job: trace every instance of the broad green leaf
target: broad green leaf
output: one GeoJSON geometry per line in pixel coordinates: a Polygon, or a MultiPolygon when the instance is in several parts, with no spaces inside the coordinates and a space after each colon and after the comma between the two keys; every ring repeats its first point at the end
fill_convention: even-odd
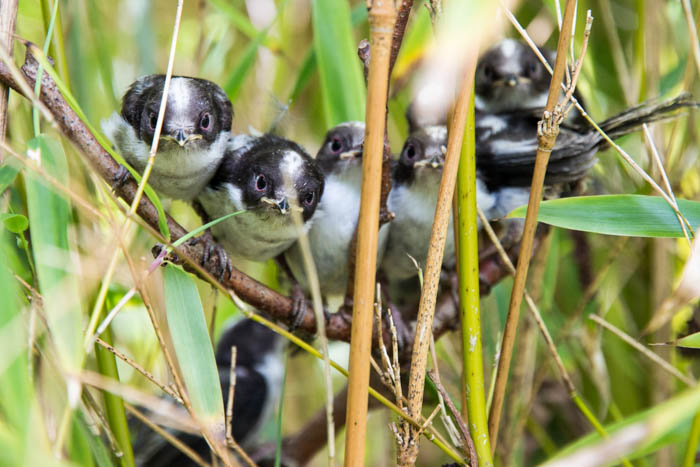
{"type": "MultiPolygon", "coordinates": [[[[621,456],[626,456],[633,458],[651,452],[652,447],[657,449],[663,445],[678,439],[677,435],[679,430],[687,426],[690,420],[700,408],[700,387],[686,391],[664,402],[644,411],[626,418],[621,421],[605,427],[606,431],[612,439],[624,430],[634,430],[634,443],[629,438],[626,443],[620,443],[625,447],[614,456],[598,461],[604,464],[611,463],[621,456]]],[[[596,448],[606,442],[596,431],[573,443],[559,452],[552,461],[552,465],[564,465],[569,457],[588,449],[596,448]]]]}
{"type": "MultiPolygon", "coordinates": [[[[675,213],[665,200],[659,197],[638,195],[602,195],[600,196],[582,196],[545,201],[540,204],[538,221],[548,224],[569,229],[611,235],[642,237],[684,237],[678,218],[675,213]]],[[[694,230],[700,225],[700,201],[677,200],[681,212],[687,219],[694,230]]],[[[520,218],[525,217],[526,206],[521,206],[510,213],[508,217],[520,218]]]]}
{"type": "MultiPolygon", "coordinates": [[[[76,371],[80,368],[83,355],[82,342],[82,308],[80,300],[81,295],[75,272],[78,268],[75,259],[75,252],[71,250],[68,238],[68,231],[71,220],[69,201],[35,174],[26,172],[26,192],[33,254],[38,276],[39,285],[50,330],[63,366],[67,371],[76,371]]],[[[28,153],[49,173],[60,183],[68,185],[68,174],[66,157],[60,142],[43,135],[28,141],[28,153]]]]}
{"type": "Polygon", "coordinates": [[[224,425],[223,398],[221,392],[218,371],[199,295],[191,276],[175,266],[167,266],[164,271],[166,312],[168,325],[182,375],[193,409],[198,417],[214,435],[223,437],[224,425]]]}
{"type": "Polygon", "coordinates": [[[20,214],[0,213],[0,223],[11,232],[16,233],[20,233],[26,230],[28,226],[28,221],[26,217],[20,214]]]}
{"type": "Polygon", "coordinates": [[[0,194],[4,192],[7,187],[12,184],[18,172],[16,168],[7,164],[3,164],[0,168],[0,194]]]}
{"type": "Polygon", "coordinates": [[[319,70],[326,123],[328,128],[345,121],[356,120],[363,120],[365,116],[365,89],[360,60],[356,53],[356,45],[351,26],[349,4],[344,0],[312,0],[312,20],[314,32],[314,49],[319,70]]]}
{"type": "Polygon", "coordinates": [[[679,347],[700,349],[700,331],[683,337],[675,341],[675,345],[679,347]]]}

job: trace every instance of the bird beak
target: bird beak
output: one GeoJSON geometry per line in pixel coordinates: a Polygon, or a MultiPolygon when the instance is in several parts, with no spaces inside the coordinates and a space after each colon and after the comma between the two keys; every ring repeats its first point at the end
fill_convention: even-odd
{"type": "Polygon", "coordinates": [[[362,146],[360,149],[356,149],[344,152],[339,155],[339,159],[343,160],[347,160],[356,158],[357,157],[361,157],[363,151],[362,146]]]}
{"type": "Polygon", "coordinates": [[[202,138],[202,135],[198,134],[187,134],[187,131],[179,127],[173,134],[168,135],[164,135],[161,137],[162,139],[176,142],[180,147],[184,147],[188,142],[202,138]]]}
{"type": "Polygon", "coordinates": [[[511,75],[506,76],[504,80],[506,86],[511,87],[515,87],[518,83],[518,78],[513,74],[509,74],[511,75]]]}
{"type": "Polygon", "coordinates": [[[287,214],[290,210],[290,205],[287,197],[283,197],[283,198],[279,200],[275,200],[267,197],[262,197],[260,200],[265,203],[275,207],[283,214],[287,214]]]}
{"type": "Polygon", "coordinates": [[[428,159],[422,160],[415,163],[415,167],[430,167],[434,169],[440,168],[444,165],[444,161],[441,157],[437,154],[428,159]]]}

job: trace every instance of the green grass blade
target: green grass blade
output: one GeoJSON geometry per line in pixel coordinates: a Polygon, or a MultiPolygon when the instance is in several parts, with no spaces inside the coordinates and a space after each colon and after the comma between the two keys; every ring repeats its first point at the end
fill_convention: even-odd
{"type": "Polygon", "coordinates": [[[0,411],[3,420],[22,440],[27,436],[28,427],[27,421],[29,417],[33,388],[27,371],[28,363],[26,347],[27,337],[27,331],[22,316],[22,302],[18,283],[9,268],[10,260],[7,254],[9,247],[8,235],[0,230],[0,295],[2,303],[0,307],[0,333],[3,337],[0,341],[0,382],[0,411]]]}
{"type": "MultiPolygon", "coordinates": [[[[613,438],[625,429],[629,429],[627,443],[620,443],[624,447],[616,453],[612,449],[614,456],[605,459],[599,458],[599,463],[606,464],[611,463],[621,456],[628,455],[632,458],[652,452],[671,442],[686,439],[691,419],[700,408],[700,387],[686,391],[668,400],[649,409],[631,416],[619,422],[605,427],[607,433],[613,438]],[[630,431],[634,431],[634,436],[629,436],[630,431]]],[[[558,453],[553,460],[559,462],[576,453],[599,446],[606,441],[597,433],[593,433],[576,441],[558,453]]]]}
{"type": "MultiPolygon", "coordinates": [[[[611,235],[642,237],[684,237],[678,218],[675,213],[665,200],[659,197],[638,195],[602,195],[575,197],[541,202],[538,219],[540,222],[569,229],[611,235]]],[[[680,211],[694,228],[700,225],[700,202],[678,199],[678,203],[680,211]]],[[[514,210],[508,217],[524,218],[526,210],[526,205],[514,210]]]]}
{"type": "MultiPolygon", "coordinates": [[[[40,289],[51,334],[56,345],[63,368],[68,371],[78,371],[82,363],[83,351],[81,344],[82,338],[82,308],[80,300],[81,295],[76,274],[78,266],[74,260],[75,252],[71,251],[68,238],[68,229],[71,222],[70,203],[35,174],[28,172],[26,176],[26,190],[32,248],[40,289]]],[[[67,162],[64,151],[59,142],[43,135],[28,141],[28,149],[31,157],[40,161],[41,166],[50,173],[59,181],[67,185],[68,181],[67,162]]]]}
{"type": "MultiPolygon", "coordinates": [[[[134,455],[123,402],[122,398],[104,390],[103,397],[105,408],[105,414],[111,430],[117,441],[122,452],[121,460],[122,466],[129,467],[134,465],[134,455]]],[[[95,354],[99,370],[101,374],[114,380],[119,381],[119,376],[116,359],[115,355],[105,348],[98,344],[95,344],[95,354]]],[[[112,345],[112,337],[110,328],[107,328],[102,334],[102,339],[109,344],[112,345]]]]}
{"type": "MultiPolygon", "coordinates": [[[[213,5],[228,17],[235,29],[236,29],[244,35],[253,40],[257,39],[262,32],[260,31],[252,24],[247,16],[239,11],[231,5],[231,2],[223,0],[209,0],[213,5]]],[[[274,51],[278,51],[281,47],[278,41],[271,37],[265,35],[262,39],[262,43],[267,47],[274,51]]]]}
{"type": "Polygon", "coordinates": [[[13,183],[19,170],[14,167],[7,164],[3,164],[0,168],[0,194],[3,193],[8,186],[13,183]]]}
{"type": "Polygon", "coordinates": [[[266,29],[258,34],[248,45],[242,55],[237,65],[235,66],[224,87],[226,93],[232,101],[235,101],[239,94],[245,79],[255,62],[257,55],[258,48],[267,36],[268,30],[266,29]]]}
{"type": "Polygon", "coordinates": [[[312,0],[312,20],[314,32],[314,47],[321,80],[321,93],[323,97],[324,111],[327,128],[345,121],[364,119],[365,91],[360,61],[357,56],[355,42],[352,31],[349,4],[343,0],[312,0]]]}
{"type": "Polygon", "coordinates": [[[218,371],[199,295],[192,277],[178,268],[169,265],[164,271],[166,311],[168,324],[180,369],[194,412],[214,435],[220,435],[223,440],[224,421],[223,400],[221,392],[218,371]]]}

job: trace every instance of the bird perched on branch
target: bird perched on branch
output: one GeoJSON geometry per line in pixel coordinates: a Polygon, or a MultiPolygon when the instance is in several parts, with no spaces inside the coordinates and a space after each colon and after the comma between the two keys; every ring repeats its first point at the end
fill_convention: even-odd
{"type": "MultiPolygon", "coordinates": [[[[223,156],[229,138],[233,115],[232,105],[223,90],[216,84],[203,79],[180,76],[171,78],[161,135],[151,174],[148,181],[160,194],[170,198],[190,201],[196,197],[213,176],[223,156]]],[[[121,114],[116,113],[102,122],[102,129],[118,151],[139,173],[143,173],[147,163],[157,123],[165,82],[165,75],[149,75],[134,82],[123,97],[121,114]]]]}
{"type": "MultiPolygon", "coordinates": [[[[395,213],[382,268],[389,279],[404,279],[417,273],[415,266],[407,255],[411,255],[422,267],[425,263],[447,141],[447,130],[443,125],[417,129],[408,137],[393,173],[394,186],[390,194],[388,208],[395,213]]],[[[543,109],[532,111],[521,110],[499,113],[477,112],[475,116],[477,183],[477,203],[488,219],[500,219],[516,208],[528,202],[537,149],[537,125],[543,109]]],[[[545,197],[556,198],[567,192],[572,184],[582,179],[596,162],[595,153],[609,144],[602,135],[590,125],[577,125],[566,121],[561,124],[556,143],[551,153],[545,179],[545,197]]],[[[610,138],[614,139],[637,130],[645,123],[672,118],[683,108],[699,106],[685,93],[674,99],[663,101],[650,101],[629,109],[600,123],[600,127],[610,138]]],[[[443,264],[450,261],[454,254],[453,232],[450,226],[446,243],[443,264]]]]}
{"type": "MultiPolygon", "coordinates": [[[[282,359],[283,339],[270,329],[250,319],[241,319],[223,333],[217,345],[216,358],[224,404],[228,405],[228,396],[230,381],[231,349],[234,345],[237,350],[235,370],[235,386],[232,423],[232,436],[237,443],[245,447],[250,447],[258,442],[261,428],[269,420],[280,397],[284,371],[282,359]]],[[[142,426],[137,426],[134,435],[134,452],[137,464],[150,467],[193,466],[198,464],[159,435],[142,426]]],[[[203,436],[172,430],[171,434],[205,460],[210,459],[210,448],[203,436]]]]}
{"type": "MultiPolygon", "coordinates": [[[[327,132],[326,137],[317,155],[316,160],[325,177],[325,189],[318,210],[308,234],[312,254],[320,283],[321,292],[324,297],[344,295],[347,287],[350,246],[358,221],[361,194],[362,160],[365,127],[363,122],[347,122],[338,125],[327,132]]],[[[300,245],[295,245],[285,253],[285,258],[294,277],[304,289],[309,290],[300,245]]],[[[378,241],[378,257],[381,258],[388,233],[388,224],[380,229],[378,241]]]]}
{"type": "MultiPolygon", "coordinates": [[[[443,126],[431,126],[415,130],[407,139],[392,174],[392,188],[388,201],[388,207],[395,215],[389,234],[386,251],[382,263],[382,271],[390,281],[406,279],[415,276],[418,272],[412,258],[417,262],[420,267],[424,267],[431,233],[446,150],[447,140],[447,128],[443,126]]],[[[510,206],[516,207],[527,203],[528,189],[504,186],[501,190],[489,191],[482,179],[477,176],[477,203],[488,217],[501,217],[507,213],[510,206]]],[[[455,247],[452,222],[450,218],[442,264],[449,266],[454,264],[455,247]]]]}
{"type": "Polygon", "coordinates": [[[308,230],[324,189],[324,177],[312,158],[297,143],[272,135],[264,135],[259,137],[241,136],[232,137],[218,171],[197,199],[207,217],[212,220],[237,211],[245,211],[213,226],[211,230],[229,254],[235,258],[253,261],[264,261],[277,256],[287,249],[299,236],[303,230],[308,230]],[[298,212],[301,225],[297,226],[292,211],[298,212]]]}

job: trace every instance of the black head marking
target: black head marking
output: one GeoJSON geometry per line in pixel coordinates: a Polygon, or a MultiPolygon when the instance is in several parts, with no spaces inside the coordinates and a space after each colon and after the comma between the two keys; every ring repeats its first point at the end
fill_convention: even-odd
{"type": "Polygon", "coordinates": [[[344,161],[348,164],[359,162],[362,155],[365,130],[364,122],[346,122],[338,125],[328,131],[325,139],[316,157],[317,164],[325,174],[328,174],[338,167],[339,162],[344,161]]]}
{"type": "MultiPolygon", "coordinates": [[[[222,131],[230,131],[233,117],[232,105],[224,92],[218,85],[203,79],[180,76],[174,76],[171,81],[163,127],[162,136],[183,144],[187,141],[192,141],[197,144],[212,143],[222,131]]],[[[165,75],[149,75],[134,82],[124,96],[122,106],[122,116],[136,131],[140,139],[151,145],[156,124],[165,81],[165,75]]]]}
{"type": "Polygon", "coordinates": [[[268,209],[285,214],[296,205],[302,209],[304,222],[311,218],[322,195],[324,184],[323,174],[314,161],[301,146],[291,141],[269,134],[255,139],[237,149],[228,150],[221,165],[209,185],[218,190],[227,183],[239,189],[244,203],[250,209],[268,209]]]}
{"type": "Polygon", "coordinates": [[[441,169],[444,162],[445,153],[447,141],[447,129],[443,126],[427,126],[429,127],[420,128],[409,135],[404,145],[397,164],[394,170],[394,180],[399,184],[412,182],[417,168],[422,167],[433,169],[441,169]]]}
{"type": "MultiPolygon", "coordinates": [[[[511,39],[505,39],[484,53],[477,66],[475,87],[477,95],[485,101],[499,101],[494,105],[502,105],[501,110],[512,110],[509,105],[523,104],[521,102],[503,103],[504,94],[518,93],[517,95],[533,97],[547,92],[551,78],[545,67],[527,44],[511,39]]],[[[555,53],[542,47],[541,51],[550,64],[554,64],[555,53]]]]}

